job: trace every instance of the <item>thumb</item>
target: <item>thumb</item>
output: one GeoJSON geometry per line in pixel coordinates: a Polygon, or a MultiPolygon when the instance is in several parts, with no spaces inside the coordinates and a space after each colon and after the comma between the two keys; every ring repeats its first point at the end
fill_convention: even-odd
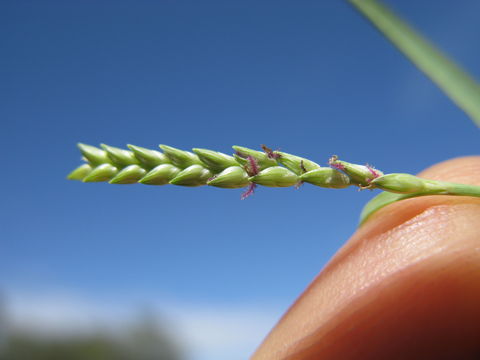
{"type": "MultiPolygon", "coordinates": [[[[478,358],[480,352],[480,199],[471,197],[430,196],[399,201],[378,211],[355,233],[299,298],[271,332],[251,359],[463,359],[478,358]]],[[[480,157],[466,157],[440,163],[421,173],[421,177],[469,184],[480,185],[480,157]]]]}

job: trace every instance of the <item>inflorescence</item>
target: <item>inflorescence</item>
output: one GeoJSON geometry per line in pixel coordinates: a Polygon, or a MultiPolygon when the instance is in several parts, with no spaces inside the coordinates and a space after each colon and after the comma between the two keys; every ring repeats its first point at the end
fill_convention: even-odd
{"type": "Polygon", "coordinates": [[[80,143],[78,146],[83,156],[84,163],[68,175],[68,179],[90,182],[102,182],[107,181],[112,184],[127,184],[140,183],[148,185],[162,185],[169,184],[192,187],[206,185],[222,188],[247,188],[240,198],[244,199],[253,193],[257,185],[272,187],[298,187],[304,183],[308,183],[321,187],[339,189],[354,186],[364,189],[377,189],[400,194],[409,194],[409,197],[435,194],[480,196],[480,187],[468,185],[450,183],[423,179],[409,174],[385,174],[371,166],[354,164],[339,160],[337,156],[332,156],[329,161],[329,167],[323,167],[308,159],[279,151],[274,151],[262,144],[262,151],[233,145],[235,152],[232,156],[211,150],[195,148],[190,152],[164,145],[160,145],[162,152],[132,145],[128,145],[129,150],[122,149],[102,144],[100,148],[80,143]]]}

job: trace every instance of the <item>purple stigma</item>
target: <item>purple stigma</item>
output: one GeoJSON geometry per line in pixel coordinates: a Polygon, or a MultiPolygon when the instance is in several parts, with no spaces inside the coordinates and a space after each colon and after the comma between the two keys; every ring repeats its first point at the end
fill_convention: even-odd
{"type": "Polygon", "coordinates": [[[379,172],[373,167],[367,164],[366,163],[366,167],[370,172],[373,176],[373,179],[368,180],[370,181],[377,178],[381,176],[379,172]]]}
{"type": "Polygon", "coordinates": [[[273,159],[277,159],[281,157],[281,155],[275,152],[271,149],[267,147],[268,146],[262,144],[261,146],[263,150],[266,154],[268,158],[273,159]]]}
{"type": "Polygon", "coordinates": [[[328,162],[329,166],[335,169],[340,171],[344,171],[345,170],[345,166],[339,162],[338,163],[338,159],[337,155],[333,155],[329,160],[328,162]]]}
{"type": "Polygon", "coordinates": [[[249,155],[247,158],[248,163],[245,168],[249,176],[255,176],[260,172],[257,160],[253,157],[249,155]]]}
{"type": "Polygon", "coordinates": [[[334,162],[330,162],[329,165],[333,168],[337,170],[341,171],[345,170],[345,166],[343,164],[334,162]]]}
{"type": "Polygon", "coordinates": [[[244,200],[253,194],[255,190],[256,186],[256,184],[251,182],[248,188],[241,196],[241,200],[244,200]]]}

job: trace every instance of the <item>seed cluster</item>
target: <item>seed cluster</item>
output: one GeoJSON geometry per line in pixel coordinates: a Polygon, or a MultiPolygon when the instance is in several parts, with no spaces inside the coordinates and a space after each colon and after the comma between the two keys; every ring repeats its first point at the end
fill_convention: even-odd
{"type": "Polygon", "coordinates": [[[107,181],[113,184],[127,184],[140,183],[148,185],[162,185],[169,184],[192,187],[206,185],[222,188],[248,188],[241,197],[244,199],[253,193],[257,185],[272,187],[282,187],[299,186],[305,182],[319,187],[339,189],[357,185],[360,189],[379,189],[393,193],[405,194],[409,197],[428,195],[449,195],[480,196],[480,187],[468,185],[443,182],[423,179],[409,174],[385,174],[369,165],[359,165],[340,160],[335,155],[330,158],[328,167],[323,167],[312,161],[295,155],[273,150],[263,145],[263,152],[239,146],[232,146],[235,152],[232,156],[211,150],[195,148],[190,152],[160,144],[161,151],[148,149],[128,144],[129,150],[122,149],[102,144],[100,148],[83,144],[78,144],[85,163],[70,173],[68,179],[90,182],[100,182],[107,181]]]}
{"type": "Polygon", "coordinates": [[[235,153],[231,156],[226,154],[206,149],[195,148],[190,152],[164,145],[160,145],[161,151],[149,149],[132,145],[128,145],[129,150],[122,149],[102,144],[100,148],[84,144],[78,144],[85,163],[70,173],[67,178],[87,182],[100,182],[107,181],[113,184],[127,184],[140,183],[148,185],[161,185],[170,184],[184,186],[197,186],[206,185],[224,188],[249,188],[242,198],[252,194],[256,185],[260,185],[272,187],[282,187],[297,186],[303,183],[310,183],[314,185],[329,188],[344,188],[355,184],[348,175],[332,167],[323,167],[310,160],[283,152],[274,151],[262,145],[263,151],[259,151],[239,146],[234,146],[235,153]]]}

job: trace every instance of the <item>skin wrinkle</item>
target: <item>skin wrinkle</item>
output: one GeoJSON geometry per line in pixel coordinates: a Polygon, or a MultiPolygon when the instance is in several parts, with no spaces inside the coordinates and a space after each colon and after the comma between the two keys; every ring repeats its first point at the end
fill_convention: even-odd
{"type": "MultiPolygon", "coordinates": [[[[472,225],[480,222],[480,198],[441,196],[429,196],[424,198],[410,199],[389,205],[372,216],[334,257],[290,309],[257,352],[252,359],[317,359],[307,355],[309,351],[323,352],[335,347],[335,342],[349,342],[346,334],[354,332],[357,327],[365,328],[365,323],[345,322],[351,317],[360,317],[357,312],[375,307],[380,298],[392,296],[391,289],[403,283],[415,287],[412,274],[426,273],[435,267],[444,272],[452,270],[452,259],[460,259],[462,264],[469,260],[478,265],[480,254],[477,235],[472,225]],[[465,238],[461,243],[453,242],[451,238],[460,233],[465,238]],[[340,341],[331,334],[343,333],[340,341]],[[389,291],[380,291],[384,286],[389,291]]],[[[425,178],[480,185],[480,157],[469,157],[449,161],[432,167],[421,174],[425,178]]],[[[348,344],[351,350],[365,348],[362,344],[348,344]]],[[[430,286],[431,280],[425,275],[428,280],[424,286],[430,286]]],[[[457,286],[455,277],[451,282],[453,287],[457,286]]],[[[479,269],[473,268],[472,272],[477,274],[479,269]]],[[[399,297],[405,295],[398,289],[399,297]]],[[[399,301],[394,298],[390,302],[399,301]]]]}
{"type": "MultiPolygon", "coordinates": [[[[417,275],[417,281],[411,281],[409,276],[402,280],[403,273],[398,274],[392,279],[393,285],[388,284],[388,291],[382,291],[386,284],[381,284],[370,297],[361,297],[351,304],[348,310],[339,313],[334,321],[303,339],[289,355],[278,357],[278,359],[318,359],[320,354],[327,353],[322,359],[424,359],[433,358],[428,355],[428,346],[424,349],[416,343],[417,334],[415,330],[421,329],[425,322],[432,322],[428,315],[432,313],[432,306],[437,316],[441,316],[446,307],[462,315],[462,308],[466,309],[466,313],[470,312],[473,318],[478,320],[480,316],[478,309],[478,302],[452,296],[442,308],[435,309],[435,304],[425,303],[420,306],[412,306],[412,304],[421,303],[424,296],[430,292],[434,294],[438,293],[443,298],[450,293],[459,294],[466,291],[462,284],[457,284],[459,276],[454,279],[448,279],[440,273],[447,267],[441,266],[437,269],[429,268],[431,272],[424,276],[420,268],[417,275]],[[389,331],[380,331],[384,327],[391,331],[388,326],[401,327],[407,317],[412,317],[411,312],[415,312],[417,316],[413,317],[414,326],[409,326],[404,331],[396,333],[396,338],[388,339],[389,331]],[[431,273],[440,274],[441,283],[432,281],[431,273]],[[375,305],[378,312],[384,316],[374,314],[368,309],[375,305]],[[396,306],[396,312],[381,310],[396,306]],[[439,293],[438,288],[443,288],[449,289],[439,293]],[[362,318],[363,322],[356,319],[352,322],[352,318],[362,318]],[[370,343],[371,346],[364,347],[365,343],[370,343]],[[381,303],[379,310],[376,304],[381,303]],[[372,331],[376,335],[369,335],[372,331]],[[387,350],[384,344],[388,344],[387,350]],[[322,341],[317,340],[322,337],[322,341]]],[[[437,329],[432,329],[432,338],[425,342],[430,346],[432,342],[439,342],[439,346],[443,346],[442,352],[443,356],[436,356],[435,359],[465,359],[476,358],[471,355],[460,354],[448,346],[449,337],[444,335],[459,327],[451,319],[437,329]]],[[[459,329],[459,336],[464,338],[465,344],[471,346],[478,338],[472,338],[472,334],[459,329]]],[[[478,321],[476,321],[475,328],[477,335],[479,332],[478,321]]]]}
{"type": "MultiPolygon", "coordinates": [[[[324,287],[331,288],[338,286],[338,278],[345,280],[341,280],[350,286],[341,286],[343,291],[333,304],[327,309],[317,312],[316,316],[323,316],[328,317],[330,313],[334,313],[347,302],[375,283],[381,281],[386,276],[399,271],[403,268],[434,254],[442,249],[435,244],[425,243],[422,247],[422,241],[425,232],[418,231],[418,227],[426,227],[433,215],[436,219],[443,216],[448,222],[448,214],[442,214],[442,208],[431,208],[410,221],[385,234],[380,235],[375,240],[362,242],[354,253],[343,259],[342,266],[336,270],[334,277],[324,279],[319,289],[324,287]],[[406,235],[414,233],[414,236],[409,238],[409,242],[402,241],[406,235]],[[348,290],[349,297],[343,296],[348,290]]],[[[445,233],[439,228],[439,238],[445,233]]]]}
{"type": "MultiPolygon", "coordinates": [[[[293,353],[299,352],[301,353],[303,349],[312,347],[320,333],[324,338],[330,332],[335,331],[335,323],[341,323],[337,327],[343,326],[342,317],[347,317],[352,316],[360,310],[351,310],[357,307],[362,308],[369,305],[360,305],[354,306],[355,302],[362,303],[362,290],[372,292],[372,288],[381,287],[382,281],[385,277],[390,276],[393,278],[397,277],[396,281],[401,278],[403,268],[415,268],[416,264],[426,264],[436,262],[432,259],[438,255],[442,258],[442,254],[449,246],[436,247],[443,242],[448,242],[449,236],[449,232],[445,233],[443,227],[439,228],[435,226],[435,221],[429,220],[433,218],[437,219],[441,217],[448,219],[452,211],[445,207],[438,207],[420,215],[418,224],[412,219],[409,224],[402,226],[396,234],[390,234],[390,238],[393,236],[400,240],[407,232],[414,231],[420,226],[425,226],[429,230],[437,231],[436,240],[421,248],[422,256],[418,256],[415,250],[406,246],[403,250],[407,251],[394,257],[398,259],[404,259],[396,264],[389,263],[390,266],[384,274],[367,267],[375,263],[375,259],[366,263],[368,272],[373,271],[369,276],[373,278],[369,280],[368,277],[358,278],[345,276],[346,282],[349,283],[350,297],[346,300],[344,304],[336,304],[341,311],[332,310],[339,319],[329,324],[323,329],[315,329],[310,333],[306,334],[302,341],[297,343],[293,353]],[[356,291],[351,288],[355,285],[355,281],[360,282],[360,288],[356,291]],[[345,303],[351,308],[344,312],[345,303]],[[365,282],[362,287],[362,282],[365,282]]],[[[279,358],[292,359],[308,359],[308,357],[300,357],[298,354],[279,358]]],[[[423,234],[414,239],[412,246],[422,241],[423,234]]],[[[454,229],[463,224],[451,224],[454,229]]],[[[375,298],[369,300],[369,303],[375,303],[375,298]]],[[[359,271],[358,267],[353,266],[353,268],[359,271]]],[[[338,276],[342,279],[342,273],[338,276]]],[[[343,331],[349,331],[344,327],[343,331]]],[[[324,314],[326,318],[330,315],[324,314]]],[[[480,215],[476,220],[480,219],[480,215]]]]}

